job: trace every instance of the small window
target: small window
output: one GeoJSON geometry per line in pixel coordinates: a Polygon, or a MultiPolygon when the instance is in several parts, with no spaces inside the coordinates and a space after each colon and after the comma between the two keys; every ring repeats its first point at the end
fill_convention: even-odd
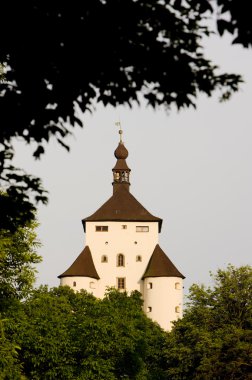
{"type": "Polygon", "coordinates": [[[175,312],[178,313],[180,313],[180,307],[178,306],[175,307],[175,312]]]}
{"type": "Polygon", "coordinates": [[[175,289],[180,290],[181,288],[180,284],[181,283],[177,282],[175,284],[175,289]]]}
{"type": "Polygon", "coordinates": [[[134,241],[134,244],[137,244],[137,241],[134,241]]]}
{"type": "Polygon", "coordinates": [[[137,255],[136,257],[136,261],[139,262],[143,261],[142,260],[142,259],[141,255],[137,255]]]}
{"type": "Polygon", "coordinates": [[[122,225],[122,229],[127,229],[127,225],[122,225]]]}
{"type": "Polygon", "coordinates": [[[91,281],[89,284],[89,286],[91,289],[95,289],[95,282],[91,281]]]}
{"type": "Polygon", "coordinates": [[[73,282],[73,287],[76,287],[76,281],[73,282]]]}
{"type": "Polygon", "coordinates": [[[136,226],[136,232],[149,232],[149,226],[136,226]]]}
{"type": "Polygon", "coordinates": [[[147,312],[152,312],[152,307],[147,307],[147,312]]]}
{"type": "Polygon", "coordinates": [[[153,283],[149,282],[147,285],[148,290],[149,289],[152,289],[153,287],[153,283]]]}
{"type": "Polygon", "coordinates": [[[124,278],[117,278],[117,288],[120,289],[125,289],[126,285],[126,279],[124,278]]]}
{"type": "Polygon", "coordinates": [[[117,266],[120,267],[125,265],[125,259],[123,254],[118,254],[117,257],[117,266]]]}
{"type": "Polygon", "coordinates": [[[96,232],[107,232],[108,230],[108,226],[96,226],[96,232]]]}
{"type": "Polygon", "coordinates": [[[115,180],[119,180],[120,176],[119,172],[114,172],[114,178],[115,180]]]}
{"type": "Polygon", "coordinates": [[[104,254],[101,258],[101,262],[103,263],[107,263],[108,261],[108,257],[105,255],[104,254]]]}

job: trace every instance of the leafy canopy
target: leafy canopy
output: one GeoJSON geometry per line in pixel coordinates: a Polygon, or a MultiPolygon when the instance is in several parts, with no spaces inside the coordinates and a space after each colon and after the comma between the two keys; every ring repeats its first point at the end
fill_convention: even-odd
{"type": "Polygon", "coordinates": [[[35,230],[37,226],[37,223],[31,222],[22,227],[18,227],[14,234],[6,230],[0,230],[0,312],[3,311],[10,305],[17,300],[21,300],[27,297],[32,289],[35,281],[36,270],[34,265],[40,262],[42,258],[37,254],[37,249],[40,244],[37,239],[35,230]]]}
{"type": "Polygon", "coordinates": [[[38,379],[63,379],[114,380],[123,378],[129,380],[140,379],[160,380],[164,379],[162,368],[162,355],[159,350],[165,343],[165,334],[159,327],[146,317],[141,308],[142,304],[139,292],[135,292],[130,296],[111,289],[103,300],[98,299],[84,291],[77,293],[67,287],[60,287],[49,290],[45,287],[41,287],[33,292],[30,298],[23,303],[18,313],[14,314],[8,325],[8,334],[20,347],[18,358],[23,367],[23,373],[27,378],[38,379]]]}
{"type": "Polygon", "coordinates": [[[0,360],[0,369],[4,375],[3,380],[27,378],[50,380],[54,379],[75,380],[87,379],[104,380],[126,379],[131,380],[191,380],[202,379],[206,380],[219,379],[251,380],[252,308],[251,294],[252,282],[252,268],[248,266],[237,268],[230,265],[226,270],[220,270],[213,277],[215,282],[213,287],[193,285],[190,290],[189,301],[183,318],[175,322],[173,330],[169,333],[164,332],[159,326],[151,321],[142,311],[142,302],[140,293],[134,292],[129,296],[114,289],[109,289],[104,299],[99,299],[84,291],[76,293],[67,286],[50,289],[44,286],[32,291],[27,299],[19,303],[17,307],[6,310],[4,314],[5,320],[0,322],[1,331],[0,338],[0,352],[4,355],[0,360]]]}
{"type": "Polygon", "coordinates": [[[0,187],[10,196],[8,200],[0,193],[0,206],[8,217],[0,219],[0,227],[15,230],[17,224],[32,219],[33,204],[37,201],[46,203],[47,198],[39,179],[21,172],[11,164],[14,153],[13,138],[20,137],[28,143],[35,143],[35,157],[39,157],[44,151],[46,144],[53,137],[67,149],[65,137],[71,133],[75,125],[82,125],[81,112],[92,111],[97,102],[113,105],[138,103],[140,93],[151,107],[157,107],[161,105],[165,107],[175,106],[179,109],[196,105],[196,98],[201,93],[211,96],[216,89],[225,100],[232,92],[237,91],[241,80],[240,75],[220,73],[216,65],[206,58],[201,44],[202,38],[211,32],[205,20],[212,12],[211,2],[207,0],[173,0],[169,1],[125,0],[95,0],[70,2],[61,0],[39,2],[34,0],[27,2],[13,0],[2,3],[1,11],[4,16],[1,21],[2,30],[9,30],[0,41],[0,62],[5,65],[4,80],[0,80],[0,187]]]}
{"type": "Polygon", "coordinates": [[[252,301],[251,297],[252,287],[252,268],[248,266],[236,268],[230,264],[226,270],[219,270],[213,277],[215,284],[213,288],[197,285],[193,285],[190,290],[188,305],[183,318],[175,323],[175,327],[169,336],[166,350],[167,364],[167,374],[169,379],[205,379],[236,379],[244,380],[251,379],[252,364],[252,301]]]}

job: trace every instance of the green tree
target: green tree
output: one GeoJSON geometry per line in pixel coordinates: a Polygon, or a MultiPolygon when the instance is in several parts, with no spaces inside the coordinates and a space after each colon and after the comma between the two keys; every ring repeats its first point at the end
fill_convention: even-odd
{"type": "Polygon", "coordinates": [[[14,234],[7,230],[0,230],[0,312],[5,312],[7,307],[17,300],[21,300],[28,296],[34,284],[36,271],[35,264],[41,262],[41,258],[36,251],[39,245],[35,230],[37,226],[36,222],[31,222],[22,227],[19,227],[14,234]]]}
{"type": "Polygon", "coordinates": [[[5,79],[5,71],[6,67],[5,69],[5,64],[4,64],[0,62],[0,82],[3,82],[5,79]]]}
{"type": "MultiPolygon", "coordinates": [[[[79,320],[79,315],[76,320],[79,334],[76,341],[80,354],[80,376],[84,376],[84,379],[96,380],[137,379],[163,379],[164,374],[162,366],[162,356],[161,349],[165,341],[165,334],[158,325],[154,324],[151,320],[146,317],[142,310],[142,302],[140,293],[134,292],[128,297],[126,292],[120,293],[119,291],[111,289],[102,300],[97,301],[88,312],[89,318],[79,320]]],[[[80,310],[82,314],[82,307],[80,310]]]]}
{"type": "Polygon", "coordinates": [[[217,274],[213,276],[215,283],[213,288],[195,285],[190,288],[189,302],[183,318],[175,323],[175,327],[168,336],[166,352],[167,362],[167,375],[169,379],[201,379],[207,380],[236,379],[245,380],[252,379],[252,301],[251,297],[252,287],[252,268],[248,266],[237,268],[229,265],[226,270],[218,270],[217,274]]]}
{"type": "Polygon", "coordinates": [[[102,301],[83,291],[76,293],[68,287],[55,288],[48,290],[45,286],[33,291],[30,298],[25,301],[18,313],[13,313],[13,317],[9,320],[7,332],[20,348],[19,353],[19,360],[23,367],[23,373],[27,378],[38,379],[59,379],[114,380],[118,379],[159,380],[164,379],[163,374],[164,359],[161,349],[165,343],[165,334],[159,327],[146,317],[142,310],[142,302],[139,293],[135,292],[128,296],[115,290],[110,290],[102,301]]]}
{"type": "Polygon", "coordinates": [[[70,2],[57,0],[38,2],[34,0],[27,2],[13,0],[2,3],[1,11],[5,16],[1,21],[2,30],[10,30],[0,41],[0,62],[6,62],[6,81],[0,84],[0,187],[5,188],[10,197],[8,203],[0,194],[0,207],[5,207],[9,219],[0,219],[2,228],[6,228],[5,222],[15,222],[15,217],[24,221],[31,220],[34,201],[46,202],[46,195],[38,179],[17,171],[11,163],[14,154],[13,139],[18,136],[28,143],[35,143],[35,157],[39,157],[44,151],[49,140],[54,137],[62,145],[67,148],[65,137],[71,134],[75,125],[82,125],[81,112],[75,112],[79,109],[83,112],[92,111],[97,102],[113,105],[139,103],[140,94],[144,97],[148,105],[155,107],[162,105],[167,108],[175,105],[178,109],[196,105],[196,99],[200,93],[210,96],[217,90],[225,100],[231,93],[238,90],[241,79],[239,75],[223,73],[219,74],[217,65],[206,58],[202,45],[202,37],[211,34],[211,29],[207,26],[206,17],[212,17],[212,2],[205,0],[174,0],[168,1],[150,0],[95,0],[70,2]],[[23,205],[20,209],[12,205],[11,198],[15,205],[23,205]],[[11,32],[10,24],[16,27],[11,32]]]}
{"type": "Polygon", "coordinates": [[[7,320],[0,320],[0,380],[18,380],[25,379],[21,373],[21,366],[18,360],[18,351],[19,347],[14,343],[7,338],[6,338],[4,330],[4,324],[7,320]]]}

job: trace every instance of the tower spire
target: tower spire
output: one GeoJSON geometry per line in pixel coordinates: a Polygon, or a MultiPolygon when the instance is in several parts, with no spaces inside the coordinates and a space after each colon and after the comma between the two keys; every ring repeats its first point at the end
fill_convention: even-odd
{"type": "Polygon", "coordinates": [[[120,143],[123,143],[122,138],[123,131],[121,127],[121,123],[122,122],[118,121],[114,124],[119,127],[119,133],[120,139],[120,143]]]}
{"type": "Polygon", "coordinates": [[[112,169],[113,173],[113,192],[117,191],[119,187],[123,186],[124,187],[128,190],[130,185],[129,178],[130,171],[131,171],[127,165],[126,160],[128,156],[128,152],[123,143],[122,138],[123,130],[122,130],[120,121],[119,121],[114,124],[119,127],[119,134],[120,138],[118,146],[115,151],[114,154],[117,159],[116,166],[112,169]]]}

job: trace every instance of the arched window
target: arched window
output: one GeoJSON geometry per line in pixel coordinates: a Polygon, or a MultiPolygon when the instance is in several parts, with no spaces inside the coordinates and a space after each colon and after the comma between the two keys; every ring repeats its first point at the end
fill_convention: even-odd
{"type": "Polygon", "coordinates": [[[147,312],[152,312],[152,307],[147,307],[147,312]]]}
{"type": "Polygon", "coordinates": [[[107,263],[108,261],[108,257],[105,255],[104,254],[101,258],[101,262],[103,263],[107,263]]]}
{"type": "Polygon", "coordinates": [[[124,266],[125,264],[125,259],[123,254],[118,254],[117,257],[117,266],[124,266]]]}
{"type": "Polygon", "coordinates": [[[73,287],[76,287],[76,281],[73,282],[73,287]]]}
{"type": "Polygon", "coordinates": [[[153,287],[152,281],[151,283],[150,281],[147,285],[148,290],[149,289],[152,289],[153,287]]]}
{"type": "Polygon", "coordinates": [[[95,282],[91,281],[89,284],[89,286],[91,289],[95,289],[95,282]]]}
{"type": "Polygon", "coordinates": [[[175,312],[178,313],[180,313],[180,307],[178,306],[175,307],[175,312]]]}
{"type": "Polygon", "coordinates": [[[180,288],[181,290],[180,284],[181,283],[177,282],[175,284],[175,289],[179,290],[180,288]]]}
{"type": "Polygon", "coordinates": [[[137,255],[136,257],[136,261],[139,262],[143,261],[142,260],[142,259],[141,255],[137,255]]]}
{"type": "Polygon", "coordinates": [[[119,172],[114,172],[114,180],[118,181],[120,179],[120,175],[119,172]]]}

